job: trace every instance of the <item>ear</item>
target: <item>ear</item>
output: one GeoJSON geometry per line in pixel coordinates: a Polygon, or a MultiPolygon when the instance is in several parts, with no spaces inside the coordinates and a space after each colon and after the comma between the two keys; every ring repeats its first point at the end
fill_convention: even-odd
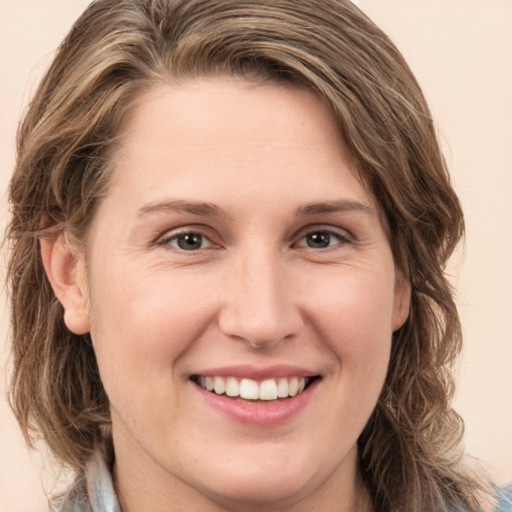
{"type": "Polygon", "coordinates": [[[397,269],[395,279],[394,302],[392,325],[393,332],[399,329],[404,324],[408,317],[409,313],[411,298],[411,285],[409,280],[403,273],[403,272],[397,269]]]}
{"type": "Polygon", "coordinates": [[[72,332],[79,335],[89,332],[90,328],[89,310],[84,257],[82,253],[73,249],[63,232],[54,237],[42,239],[40,243],[42,260],[46,274],[57,298],[64,308],[64,321],[68,329],[72,332]]]}

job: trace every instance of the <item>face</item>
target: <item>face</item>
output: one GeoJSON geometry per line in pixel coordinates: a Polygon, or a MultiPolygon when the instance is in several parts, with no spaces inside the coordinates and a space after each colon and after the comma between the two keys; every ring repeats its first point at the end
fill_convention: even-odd
{"type": "Polygon", "coordinates": [[[377,402],[387,370],[392,332],[404,323],[408,309],[408,288],[395,269],[392,253],[374,201],[357,181],[327,110],[311,93],[289,87],[249,84],[222,79],[156,87],[138,101],[114,158],[117,169],[108,193],[99,205],[83,260],[84,278],[79,284],[85,298],[81,320],[90,330],[104,386],[110,399],[116,455],[115,475],[118,492],[128,511],[135,502],[176,503],[177,509],[201,502],[204,511],[234,504],[285,505],[312,503],[341,504],[340,493],[349,496],[355,485],[356,441],[377,402]]]}

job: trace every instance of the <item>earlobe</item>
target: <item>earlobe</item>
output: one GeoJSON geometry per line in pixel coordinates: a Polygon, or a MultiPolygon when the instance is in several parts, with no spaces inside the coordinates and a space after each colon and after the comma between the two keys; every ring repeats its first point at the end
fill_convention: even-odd
{"type": "Polygon", "coordinates": [[[411,296],[411,285],[409,280],[404,276],[402,272],[397,271],[395,282],[395,291],[394,302],[393,321],[392,330],[395,331],[402,327],[409,315],[411,296]]]}
{"type": "Polygon", "coordinates": [[[89,332],[90,326],[84,258],[82,254],[72,250],[64,234],[61,233],[53,238],[45,238],[41,240],[41,254],[44,267],[48,279],[57,298],[64,308],[64,321],[68,329],[72,332],[80,335],[89,332]]]}

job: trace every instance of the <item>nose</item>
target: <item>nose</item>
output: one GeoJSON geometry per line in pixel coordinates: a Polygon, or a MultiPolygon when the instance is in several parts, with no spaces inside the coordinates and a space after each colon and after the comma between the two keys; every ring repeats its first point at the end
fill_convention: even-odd
{"type": "Polygon", "coordinates": [[[219,314],[219,328],[227,336],[248,342],[254,348],[269,348],[285,340],[291,339],[298,335],[303,325],[301,312],[296,300],[296,296],[292,280],[286,268],[286,262],[280,261],[279,257],[259,253],[240,259],[227,270],[224,289],[225,295],[225,302],[219,314]]]}

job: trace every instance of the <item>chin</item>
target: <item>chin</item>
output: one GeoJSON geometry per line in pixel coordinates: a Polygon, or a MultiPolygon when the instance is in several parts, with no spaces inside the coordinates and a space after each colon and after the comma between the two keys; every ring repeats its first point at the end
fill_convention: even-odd
{"type": "Polygon", "coordinates": [[[227,508],[239,511],[255,509],[262,510],[282,510],[310,496],[316,495],[330,478],[330,475],[336,472],[336,467],[331,467],[326,460],[323,464],[316,464],[312,457],[303,456],[300,461],[293,454],[285,455],[268,454],[264,456],[264,451],[260,450],[260,457],[256,460],[245,455],[241,455],[239,460],[234,464],[225,463],[221,467],[213,468],[209,475],[202,473],[203,487],[206,495],[213,501],[227,508]]]}
{"type": "Polygon", "coordinates": [[[232,478],[223,485],[217,485],[215,489],[211,489],[211,496],[213,500],[221,505],[232,507],[234,510],[241,511],[246,509],[250,510],[252,505],[256,508],[268,510],[273,509],[281,510],[301,500],[310,493],[315,486],[314,482],[304,477],[297,479],[295,474],[280,475],[268,474],[258,479],[257,476],[232,478]]]}

